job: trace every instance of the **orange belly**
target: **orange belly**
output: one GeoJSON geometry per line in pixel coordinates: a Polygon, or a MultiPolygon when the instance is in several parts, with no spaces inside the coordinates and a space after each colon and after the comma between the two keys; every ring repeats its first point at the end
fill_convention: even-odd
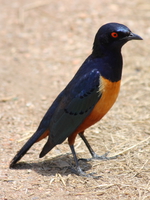
{"type": "Polygon", "coordinates": [[[68,139],[70,145],[74,143],[75,138],[78,133],[82,132],[86,129],[100,120],[109,110],[115,102],[118,96],[119,91],[120,89],[120,85],[121,81],[116,82],[112,82],[102,77],[100,77],[100,82],[101,84],[99,90],[102,95],[100,99],[95,106],[90,114],[76,130],[68,139]]]}

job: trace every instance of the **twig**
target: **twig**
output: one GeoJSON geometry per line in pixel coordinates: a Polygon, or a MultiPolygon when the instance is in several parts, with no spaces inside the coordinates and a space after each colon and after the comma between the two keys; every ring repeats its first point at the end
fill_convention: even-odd
{"type": "Polygon", "coordinates": [[[17,141],[20,142],[21,142],[25,140],[30,138],[33,134],[33,131],[29,131],[30,133],[21,139],[17,141]]]}
{"type": "Polygon", "coordinates": [[[9,101],[15,98],[14,96],[9,96],[11,97],[4,97],[0,99],[0,102],[4,102],[9,101]]]}
{"type": "Polygon", "coordinates": [[[65,187],[66,185],[66,184],[62,176],[60,176],[62,175],[58,173],[58,176],[62,182],[65,187]]]}
{"type": "Polygon", "coordinates": [[[149,140],[150,138],[150,136],[148,137],[147,138],[132,146],[122,151],[120,151],[120,152],[115,154],[114,156],[120,155],[132,149],[145,142],[149,140]]]}

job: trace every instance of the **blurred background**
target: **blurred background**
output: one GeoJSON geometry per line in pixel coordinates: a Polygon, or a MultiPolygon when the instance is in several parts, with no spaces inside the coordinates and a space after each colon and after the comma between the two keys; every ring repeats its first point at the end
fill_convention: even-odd
{"type": "MultiPolygon", "coordinates": [[[[131,1],[119,0],[114,1],[110,0],[78,0],[74,1],[34,0],[0,0],[0,128],[0,159],[1,181],[0,198],[5,199],[97,199],[131,199],[148,200],[150,197],[150,188],[149,184],[150,170],[150,164],[149,157],[150,149],[149,145],[150,123],[150,0],[133,0],[131,1]],[[133,32],[141,36],[145,40],[141,41],[133,41],[126,44],[122,50],[124,62],[122,85],[118,100],[109,113],[105,116],[103,120],[86,131],[87,136],[97,153],[102,154],[108,151],[115,155],[119,152],[121,156],[116,160],[105,162],[100,161],[91,163],[91,171],[96,172],[104,177],[98,181],[89,180],[73,175],[68,170],[68,162],[72,162],[72,157],[63,156],[57,159],[57,156],[65,155],[70,152],[67,142],[57,147],[44,158],[39,160],[38,156],[43,146],[45,141],[35,145],[23,159],[28,165],[23,166],[21,170],[9,170],[8,167],[10,161],[14,155],[36,129],[41,119],[55,98],[71,79],[86,58],[91,52],[94,38],[99,27],[108,22],[115,22],[122,23],[129,27],[133,32]]],[[[77,138],[76,150],[77,150],[79,157],[88,157],[89,155],[81,140],[77,138]]]]}

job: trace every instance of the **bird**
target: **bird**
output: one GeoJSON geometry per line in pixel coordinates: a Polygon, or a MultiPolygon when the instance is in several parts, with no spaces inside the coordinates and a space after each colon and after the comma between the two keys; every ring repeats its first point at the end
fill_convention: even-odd
{"type": "Polygon", "coordinates": [[[97,155],[86,138],[84,133],[86,129],[102,119],[104,115],[108,112],[115,102],[119,94],[122,74],[123,60],[121,50],[124,44],[131,40],[143,40],[140,36],[134,33],[126,26],[122,24],[113,22],[102,25],[96,33],[91,54],[86,59],[68,84],[56,98],[42,119],[35,133],[31,137],[17,153],[11,161],[9,167],[14,168],[16,163],[24,156],[34,143],[38,142],[44,138],[48,137],[47,141],[42,150],[39,156],[40,158],[44,156],[57,145],[63,143],[68,137],[68,141],[74,160],[75,166],[74,171],[77,175],[87,177],[92,176],[81,169],[74,146],[76,136],[79,135],[85,144],[91,155],[91,159],[99,159],[106,160],[114,157],[107,157],[107,153],[101,156],[97,155]]]}

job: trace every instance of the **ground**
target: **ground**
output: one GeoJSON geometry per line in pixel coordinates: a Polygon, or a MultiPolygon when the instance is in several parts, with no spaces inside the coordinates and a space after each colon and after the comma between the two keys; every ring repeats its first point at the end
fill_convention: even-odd
{"type": "MultiPolygon", "coordinates": [[[[119,0],[114,1],[110,0],[81,0],[71,1],[65,0],[61,1],[49,0],[38,1],[22,0],[0,0],[0,7],[0,123],[0,199],[6,200],[21,199],[32,200],[43,199],[60,200],[85,199],[124,200],[146,200],[150,199],[150,162],[149,158],[150,148],[150,44],[150,0],[135,0],[131,1],[119,0]],[[38,156],[46,140],[42,140],[41,142],[34,145],[22,159],[15,169],[9,169],[9,164],[12,158],[32,134],[36,129],[42,117],[57,95],[65,86],[75,73],[87,56],[90,54],[95,33],[101,25],[112,21],[122,23],[126,25],[134,32],[142,37],[144,41],[131,41],[123,47],[124,66],[121,90],[117,101],[109,113],[98,123],[86,131],[86,136],[97,153],[100,154],[110,151],[110,155],[119,155],[118,159],[107,161],[94,161],[86,163],[80,160],[81,167],[88,172],[86,173],[94,172],[102,177],[98,179],[79,177],[71,172],[69,166],[74,164],[71,153],[66,141],[62,144],[56,147],[48,154],[43,158],[39,160],[38,156]]],[[[75,146],[79,158],[87,158],[90,156],[86,148],[78,136],[75,146]]]]}

